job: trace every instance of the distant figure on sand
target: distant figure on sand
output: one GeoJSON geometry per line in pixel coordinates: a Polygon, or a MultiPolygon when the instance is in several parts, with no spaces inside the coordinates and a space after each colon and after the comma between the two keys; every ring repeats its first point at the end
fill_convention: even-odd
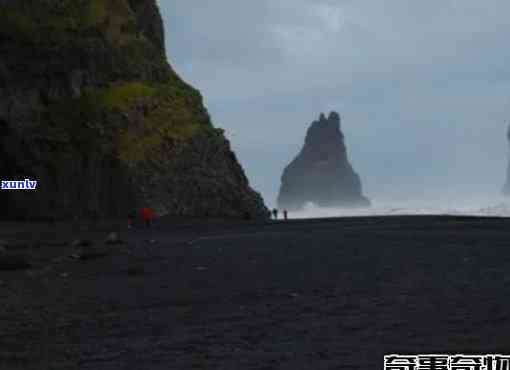
{"type": "Polygon", "coordinates": [[[284,220],[288,220],[288,211],[286,209],[284,211],[283,210],[284,220]]]}
{"type": "Polygon", "coordinates": [[[155,216],[153,211],[149,208],[147,207],[141,208],[140,215],[143,221],[146,228],[150,228],[152,225],[153,220],[155,216]]]}
{"type": "Polygon", "coordinates": [[[134,217],[135,219],[134,213],[136,212],[130,212],[128,215],[128,229],[129,229],[133,228],[134,224],[134,217]]]}
{"type": "Polygon", "coordinates": [[[275,209],[273,209],[273,216],[276,221],[278,218],[278,211],[275,207],[275,209]]]}

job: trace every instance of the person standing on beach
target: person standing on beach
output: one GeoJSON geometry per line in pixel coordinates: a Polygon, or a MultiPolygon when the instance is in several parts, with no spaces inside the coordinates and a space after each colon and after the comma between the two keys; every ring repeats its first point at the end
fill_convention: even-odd
{"type": "Polygon", "coordinates": [[[154,217],[154,213],[150,208],[146,207],[145,207],[140,210],[140,215],[144,223],[146,228],[150,228],[152,225],[152,224],[154,217]]]}
{"type": "Polygon", "coordinates": [[[284,220],[288,220],[288,212],[285,208],[285,210],[283,210],[284,220]]]}
{"type": "Polygon", "coordinates": [[[128,229],[129,229],[133,228],[134,224],[134,216],[135,218],[134,213],[136,212],[130,212],[128,215],[128,229]]]}
{"type": "Polygon", "coordinates": [[[273,209],[273,216],[276,221],[278,218],[278,211],[275,207],[275,209],[273,209]]]}

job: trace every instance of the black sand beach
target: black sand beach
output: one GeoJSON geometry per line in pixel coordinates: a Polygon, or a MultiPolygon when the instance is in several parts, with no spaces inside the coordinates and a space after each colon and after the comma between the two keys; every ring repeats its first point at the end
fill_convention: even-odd
{"type": "Polygon", "coordinates": [[[100,226],[95,232],[61,227],[55,230],[23,224],[0,224],[0,239],[10,240],[7,253],[25,256],[33,267],[25,270],[0,272],[0,369],[138,369],[379,369],[383,367],[383,354],[395,353],[509,353],[510,305],[510,219],[416,216],[303,220],[269,223],[178,223],[163,220],[154,230],[123,230],[118,233],[128,244],[107,246],[109,254],[84,261],[69,257],[74,251],[67,243],[77,238],[92,239],[99,246],[113,226],[100,226]]]}

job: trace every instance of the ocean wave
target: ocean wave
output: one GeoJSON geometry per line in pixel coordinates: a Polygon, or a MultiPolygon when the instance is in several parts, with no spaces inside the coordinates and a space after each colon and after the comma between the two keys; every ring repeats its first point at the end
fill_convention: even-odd
{"type": "Polygon", "coordinates": [[[311,203],[307,204],[303,210],[290,213],[291,218],[316,218],[339,217],[383,216],[408,215],[441,215],[499,217],[510,217],[510,200],[501,198],[475,200],[471,199],[454,201],[450,199],[441,201],[437,200],[431,201],[408,201],[404,202],[400,201],[374,202],[372,206],[367,208],[356,208],[352,209],[344,208],[339,208],[319,207],[311,203]]]}

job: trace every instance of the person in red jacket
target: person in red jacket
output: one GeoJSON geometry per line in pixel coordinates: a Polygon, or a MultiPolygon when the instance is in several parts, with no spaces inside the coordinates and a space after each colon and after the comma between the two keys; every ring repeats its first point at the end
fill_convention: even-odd
{"type": "Polygon", "coordinates": [[[146,227],[149,228],[152,226],[153,219],[155,218],[155,215],[151,208],[146,207],[142,207],[140,211],[140,215],[146,227]]]}

